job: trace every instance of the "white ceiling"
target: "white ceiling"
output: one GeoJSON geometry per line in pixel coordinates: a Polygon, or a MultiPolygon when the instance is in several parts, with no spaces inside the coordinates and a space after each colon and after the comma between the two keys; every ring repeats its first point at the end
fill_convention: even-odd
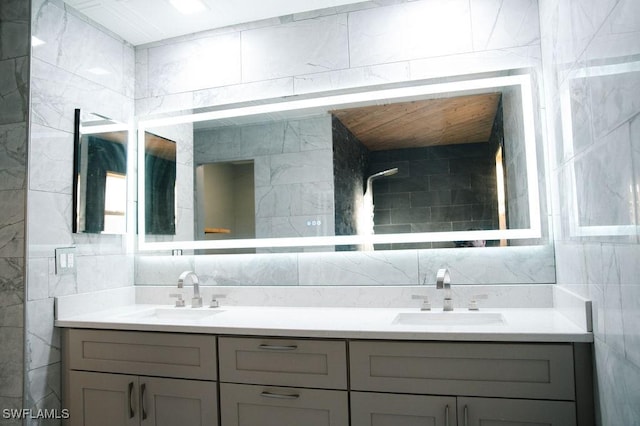
{"type": "Polygon", "coordinates": [[[207,7],[206,11],[188,15],[181,14],[166,0],[63,0],[68,4],[91,19],[112,31],[134,45],[139,45],[187,34],[243,23],[343,5],[363,2],[363,0],[202,0],[207,7]]]}

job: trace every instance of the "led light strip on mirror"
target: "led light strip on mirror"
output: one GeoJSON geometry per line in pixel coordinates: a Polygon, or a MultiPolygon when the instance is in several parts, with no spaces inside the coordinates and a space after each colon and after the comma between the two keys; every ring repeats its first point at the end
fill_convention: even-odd
{"type": "Polygon", "coordinates": [[[145,166],[144,155],[138,155],[138,249],[142,251],[185,249],[217,249],[311,247],[343,245],[357,245],[438,242],[468,240],[541,239],[541,221],[538,178],[532,85],[530,74],[517,75],[369,91],[349,94],[322,96],[306,99],[296,99],[273,103],[245,106],[206,112],[138,121],[138,153],[144,153],[145,131],[155,126],[165,126],[270,114],[279,114],[296,111],[308,114],[325,112],[333,108],[346,108],[425,99],[431,97],[457,96],[461,94],[480,93],[491,89],[518,88],[521,99],[528,202],[529,227],[522,229],[486,230],[360,235],[242,239],[189,241],[149,242],[145,240],[145,166]]]}

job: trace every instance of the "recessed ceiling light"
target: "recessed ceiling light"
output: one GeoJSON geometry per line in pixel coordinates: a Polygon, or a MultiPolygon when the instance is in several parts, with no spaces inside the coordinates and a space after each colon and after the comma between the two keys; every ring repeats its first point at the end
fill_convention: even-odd
{"type": "Polygon", "coordinates": [[[172,6],[178,10],[181,13],[186,15],[204,11],[206,10],[206,6],[204,4],[201,0],[169,0],[172,6]]]}
{"type": "Polygon", "coordinates": [[[31,39],[32,47],[34,47],[42,45],[46,43],[46,42],[34,36],[32,36],[31,39]]]}

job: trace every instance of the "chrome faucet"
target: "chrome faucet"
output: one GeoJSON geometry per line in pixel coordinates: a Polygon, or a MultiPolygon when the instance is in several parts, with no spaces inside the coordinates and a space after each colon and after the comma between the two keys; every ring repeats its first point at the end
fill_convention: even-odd
{"type": "Polygon", "coordinates": [[[183,288],[185,280],[190,277],[194,288],[194,292],[192,300],[192,308],[199,308],[203,306],[203,300],[200,295],[199,286],[199,280],[195,272],[191,271],[185,271],[181,273],[178,279],[178,288],[183,288]]]}
{"type": "Polygon", "coordinates": [[[437,271],[436,282],[436,288],[445,290],[445,296],[443,302],[443,311],[454,311],[451,295],[450,273],[449,273],[448,269],[444,268],[437,271]]]}

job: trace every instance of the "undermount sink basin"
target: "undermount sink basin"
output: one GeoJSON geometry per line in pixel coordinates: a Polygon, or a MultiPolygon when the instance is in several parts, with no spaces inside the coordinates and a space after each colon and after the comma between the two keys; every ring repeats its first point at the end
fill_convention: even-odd
{"type": "Polygon", "coordinates": [[[127,315],[128,318],[165,320],[199,320],[211,317],[224,311],[219,309],[205,308],[173,307],[167,307],[165,308],[156,308],[127,315]]]}
{"type": "Polygon", "coordinates": [[[505,320],[502,314],[498,313],[476,312],[468,312],[430,312],[400,313],[394,319],[392,324],[407,325],[423,325],[446,326],[452,326],[495,325],[505,324],[505,320]]]}

